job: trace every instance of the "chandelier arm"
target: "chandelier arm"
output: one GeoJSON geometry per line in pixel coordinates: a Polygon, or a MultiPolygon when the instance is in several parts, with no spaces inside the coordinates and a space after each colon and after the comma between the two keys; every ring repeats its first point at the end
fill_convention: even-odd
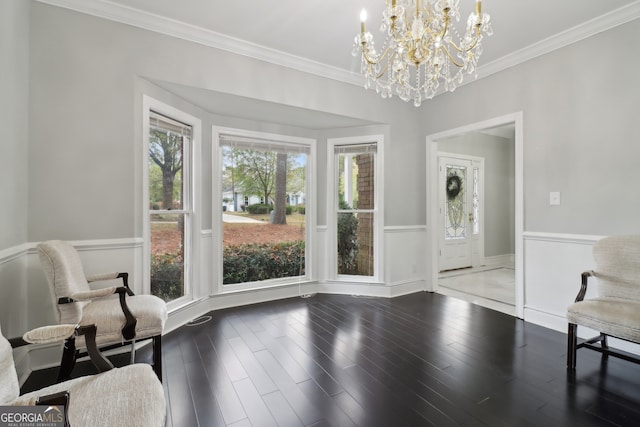
{"type": "Polygon", "coordinates": [[[476,35],[472,44],[468,48],[464,49],[458,46],[452,41],[449,42],[449,46],[450,45],[457,51],[461,53],[465,53],[470,51],[474,49],[478,44],[480,39],[480,34],[476,34],[476,35]]]}
{"type": "MultiPolygon", "coordinates": [[[[448,31],[449,24],[450,18],[447,11],[445,15],[445,23],[444,27],[441,32],[435,34],[436,36],[434,37],[434,32],[430,30],[429,26],[425,26],[420,38],[422,46],[428,46],[432,40],[438,39],[443,40],[448,31]],[[426,41],[422,41],[427,33],[429,33],[429,37],[426,41]]],[[[428,13],[429,21],[431,21],[431,15],[432,14],[428,13]]],[[[457,49],[458,49],[453,42],[449,42],[457,49]]],[[[451,59],[451,56],[445,48],[447,54],[451,59]]]]}
{"type": "Polygon", "coordinates": [[[475,28],[476,32],[474,40],[470,47],[466,48],[468,49],[463,49],[455,44],[452,40],[448,43],[455,48],[458,52],[465,53],[470,51],[474,49],[478,44],[480,40],[481,34],[481,24],[475,24],[475,28]]]}
{"type": "MultiPolygon", "coordinates": [[[[425,27],[425,28],[420,36],[420,45],[424,46],[428,46],[434,39],[434,33],[427,27],[425,27]],[[426,37],[427,33],[430,35],[428,37],[425,41],[425,35],[426,37]]],[[[439,36],[442,38],[446,32],[446,31],[439,36]]]]}
{"type": "Polygon", "coordinates": [[[390,48],[388,46],[385,50],[381,56],[376,60],[372,59],[366,52],[366,51],[364,47],[365,43],[363,43],[362,50],[362,52],[363,56],[368,64],[372,64],[374,65],[378,64],[383,61],[385,57],[389,52],[390,48]]]}
{"type": "Polygon", "coordinates": [[[462,64],[458,63],[445,46],[442,46],[441,49],[445,52],[447,56],[454,65],[460,68],[462,68],[464,64],[462,64]]]}
{"type": "Polygon", "coordinates": [[[375,77],[376,80],[382,77],[383,76],[389,71],[390,61],[388,61],[387,60],[386,65],[382,71],[375,77]]]}

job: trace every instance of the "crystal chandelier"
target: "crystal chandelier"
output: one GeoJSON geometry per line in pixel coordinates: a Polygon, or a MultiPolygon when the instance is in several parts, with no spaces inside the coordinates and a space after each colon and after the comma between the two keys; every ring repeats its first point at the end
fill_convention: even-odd
{"type": "Polygon", "coordinates": [[[482,52],[482,42],[483,34],[490,36],[492,32],[489,14],[482,13],[481,0],[476,0],[475,11],[468,16],[464,37],[461,38],[452,21],[458,22],[460,18],[458,0],[438,0],[432,1],[412,0],[387,0],[380,29],[386,36],[380,52],[375,49],[372,34],[365,30],[366,12],[363,8],[361,15],[361,32],[354,37],[353,56],[361,55],[361,71],[365,77],[365,88],[369,89],[373,84],[378,93],[384,98],[390,97],[395,94],[405,101],[413,100],[416,107],[420,106],[422,99],[431,99],[436,94],[442,79],[445,91],[454,91],[456,87],[462,83],[465,73],[477,76],[477,62],[482,52]]]}

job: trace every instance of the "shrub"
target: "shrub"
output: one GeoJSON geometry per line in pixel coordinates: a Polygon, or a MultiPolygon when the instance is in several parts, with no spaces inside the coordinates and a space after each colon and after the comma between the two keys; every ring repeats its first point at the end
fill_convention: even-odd
{"type": "MultiPolygon", "coordinates": [[[[359,250],[359,246],[357,238],[358,224],[358,218],[353,214],[340,213],[338,217],[338,274],[358,274],[357,258],[359,250]]],[[[340,202],[340,209],[350,209],[349,205],[341,199],[340,202]]]]}
{"type": "Polygon", "coordinates": [[[183,292],[183,263],[181,255],[171,254],[163,254],[161,255],[152,255],[151,262],[150,283],[151,281],[151,293],[166,301],[170,301],[182,296],[183,292]]]}
{"type": "Polygon", "coordinates": [[[291,205],[287,205],[285,209],[285,214],[287,215],[291,215],[293,212],[293,206],[291,205]]]}
{"type": "Polygon", "coordinates": [[[223,284],[244,283],[278,278],[299,276],[304,274],[305,254],[305,241],[300,241],[291,242],[264,244],[243,244],[224,248],[223,277],[223,284]]]}
{"type": "Polygon", "coordinates": [[[303,215],[305,215],[306,211],[306,209],[305,205],[300,205],[296,207],[297,212],[303,215]]]}
{"type": "Polygon", "coordinates": [[[270,205],[264,204],[252,204],[254,205],[250,205],[246,206],[246,211],[250,213],[251,214],[265,214],[269,213],[272,208],[270,205]]]}

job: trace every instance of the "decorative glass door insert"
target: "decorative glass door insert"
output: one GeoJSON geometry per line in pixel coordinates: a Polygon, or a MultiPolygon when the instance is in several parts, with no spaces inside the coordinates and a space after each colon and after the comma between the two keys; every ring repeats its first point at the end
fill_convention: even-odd
{"type": "Polygon", "coordinates": [[[467,237],[467,220],[466,216],[467,208],[466,194],[467,176],[467,167],[446,164],[446,168],[445,195],[446,193],[445,208],[445,240],[458,239],[463,239],[467,237]]]}

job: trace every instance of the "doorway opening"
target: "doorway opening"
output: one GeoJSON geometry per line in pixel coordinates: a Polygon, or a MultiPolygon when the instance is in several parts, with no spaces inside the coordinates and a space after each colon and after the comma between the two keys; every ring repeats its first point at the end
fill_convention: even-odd
{"type": "Polygon", "coordinates": [[[427,228],[432,237],[428,247],[428,263],[431,281],[427,285],[427,290],[446,294],[522,318],[524,305],[522,235],[523,231],[522,174],[522,113],[516,113],[427,137],[427,162],[431,169],[427,179],[427,228]],[[477,158],[484,161],[480,170],[477,158]],[[456,186],[449,191],[449,181],[456,186]]]}

